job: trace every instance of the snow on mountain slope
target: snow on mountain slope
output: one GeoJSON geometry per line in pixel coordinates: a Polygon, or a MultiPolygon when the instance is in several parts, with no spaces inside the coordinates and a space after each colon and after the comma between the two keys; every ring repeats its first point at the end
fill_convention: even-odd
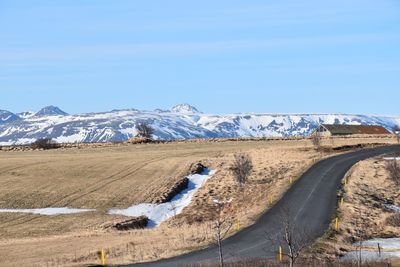
{"type": "Polygon", "coordinates": [[[65,115],[49,113],[51,115],[34,116],[0,123],[0,145],[27,144],[39,138],[51,138],[59,142],[67,143],[80,142],[96,142],[123,141],[136,135],[135,125],[139,122],[147,122],[155,129],[154,138],[168,140],[177,139],[227,137],[252,137],[275,136],[304,136],[310,134],[320,123],[339,124],[352,124],[381,125],[391,131],[395,125],[400,125],[400,117],[335,114],[247,114],[213,115],[199,113],[195,107],[180,105],[182,107],[169,111],[141,111],[133,109],[115,110],[109,112],[93,113],[74,115],[65,115]]]}
{"type": "Polygon", "coordinates": [[[35,115],[35,112],[31,111],[24,111],[26,112],[22,112],[15,114],[18,116],[23,119],[25,119],[31,117],[35,115]]]}
{"type": "Polygon", "coordinates": [[[190,105],[185,103],[186,104],[181,104],[174,106],[171,110],[171,112],[178,113],[200,113],[197,108],[194,107],[190,105]]]}
{"type": "Polygon", "coordinates": [[[0,124],[3,124],[12,122],[22,119],[18,116],[17,115],[5,110],[0,110],[0,124]]]}

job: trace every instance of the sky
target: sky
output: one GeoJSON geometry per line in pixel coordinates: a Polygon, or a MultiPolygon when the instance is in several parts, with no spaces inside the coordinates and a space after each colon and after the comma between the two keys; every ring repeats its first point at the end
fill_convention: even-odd
{"type": "Polygon", "coordinates": [[[14,112],[37,110],[46,105],[55,105],[70,113],[92,112],[126,108],[148,110],[171,107],[179,103],[189,103],[206,113],[230,113],[245,112],[268,113],[340,113],[400,115],[400,2],[396,0],[224,0],[181,1],[173,0],[0,0],[0,108],[14,112]]]}

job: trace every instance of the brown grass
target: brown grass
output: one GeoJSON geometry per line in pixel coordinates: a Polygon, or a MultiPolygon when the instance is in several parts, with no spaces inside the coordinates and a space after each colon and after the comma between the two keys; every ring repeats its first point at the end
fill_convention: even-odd
{"type": "Polygon", "coordinates": [[[343,198],[343,205],[339,206],[338,214],[340,221],[340,227],[339,231],[331,230],[329,235],[317,244],[324,252],[329,254],[333,257],[342,255],[348,251],[356,249],[351,245],[356,241],[382,237],[396,237],[400,236],[400,228],[396,225],[399,221],[398,214],[394,214],[394,212],[385,208],[385,203],[394,203],[400,206],[400,199],[399,188],[390,177],[386,169],[386,163],[382,157],[378,157],[360,162],[353,167],[347,175],[346,182],[339,198],[343,198]]]}
{"type": "MultiPolygon", "coordinates": [[[[244,227],[252,224],[268,205],[271,196],[274,202],[286,191],[292,181],[315,161],[328,154],[313,150],[310,140],[298,140],[240,141],[212,142],[204,140],[161,144],[142,144],[138,145],[120,144],[88,145],[49,151],[0,151],[0,208],[34,208],[53,207],[96,208],[96,212],[82,214],[47,217],[34,215],[8,214],[0,214],[0,261],[2,266],[27,265],[45,266],[60,265],[79,265],[99,262],[98,251],[103,247],[106,251],[107,262],[116,264],[145,261],[176,255],[206,246],[210,242],[211,232],[210,223],[213,218],[214,213],[210,204],[214,197],[233,197],[233,202],[226,212],[233,216],[244,227]],[[197,193],[191,205],[180,215],[165,223],[156,229],[137,230],[120,233],[105,227],[116,221],[126,219],[122,217],[106,215],[107,210],[114,207],[123,208],[142,202],[151,202],[186,174],[190,165],[199,161],[219,172],[197,193]],[[241,193],[229,170],[234,154],[239,152],[249,153],[253,160],[254,168],[244,192],[241,193]]],[[[397,140],[390,138],[380,138],[360,139],[338,138],[333,140],[324,140],[326,146],[332,145],[337,146],[361,143],[393,143],[397,140]]]]}

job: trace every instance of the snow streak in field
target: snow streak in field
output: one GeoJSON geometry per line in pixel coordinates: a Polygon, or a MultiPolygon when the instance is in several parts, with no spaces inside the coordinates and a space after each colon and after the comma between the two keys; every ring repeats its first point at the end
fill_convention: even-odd
{"type": "Polygon", "coordinates": [[[45,215],[50,216],[57,215],[70,214],[81,213],[85,212],[94,211],[93,209],[77,209],[64,207],[62,208],[48,208],[28,209],[0,209],[0,213],[26,213],[40,215],[45,215]]]}
{"type": "Polygon", "coordinates": [[[156,204],[144,203],[132,206],[126,209],[113,209],[109,211],[109,214],[120,215],[135,217],[142,216],[146,216],[149,220],[148,227],[155,227],[159,226],[162,222],[181,213],[185,207],[186,207],[190,204],[193,197],[197,190],[204,185],[207,180],[216,173],[213,171],[207,170],[200,174],[191,175],[187,177],[189,179],[188,188],[182,191],[177,195],[169,202],[164,203],[160,204],[156,204]]]}

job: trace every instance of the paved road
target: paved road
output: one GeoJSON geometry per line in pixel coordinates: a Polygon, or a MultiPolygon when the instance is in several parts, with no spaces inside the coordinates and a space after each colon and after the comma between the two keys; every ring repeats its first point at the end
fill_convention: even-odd
{"type": "MultiPolygon", "coordinates": [[[[227,239],[223,242],[224,256],[227,261],[231,260],[235,258],[250,258],[276,256],[272,248],[277,246],[265,237],[266,235],[280,231],[281,227],[282,210],[289,208],[291,215],[296,225],[300,229],[307,229],[308,238],[312,241],[323,235],[328,228],[333,218],[336,209],[337,201],[337,191],[343,178],[349,169],[358,161],[379,155],[391,152],[400,152],[400,146],[387,146],[371,149],[361,150],[354,152],[329,158],[316,164],[300,177],[288,191],[280,201],[264,214],[260,218],[255,224],[250,227],[227,239]]],[[[156,262],[142,264],[130,265],[133,266],[157,267],[182,266],[188,264],[214,262],[218,260],[217,247],[211,247],[206,249],[181,256],[156,262]]]]}

